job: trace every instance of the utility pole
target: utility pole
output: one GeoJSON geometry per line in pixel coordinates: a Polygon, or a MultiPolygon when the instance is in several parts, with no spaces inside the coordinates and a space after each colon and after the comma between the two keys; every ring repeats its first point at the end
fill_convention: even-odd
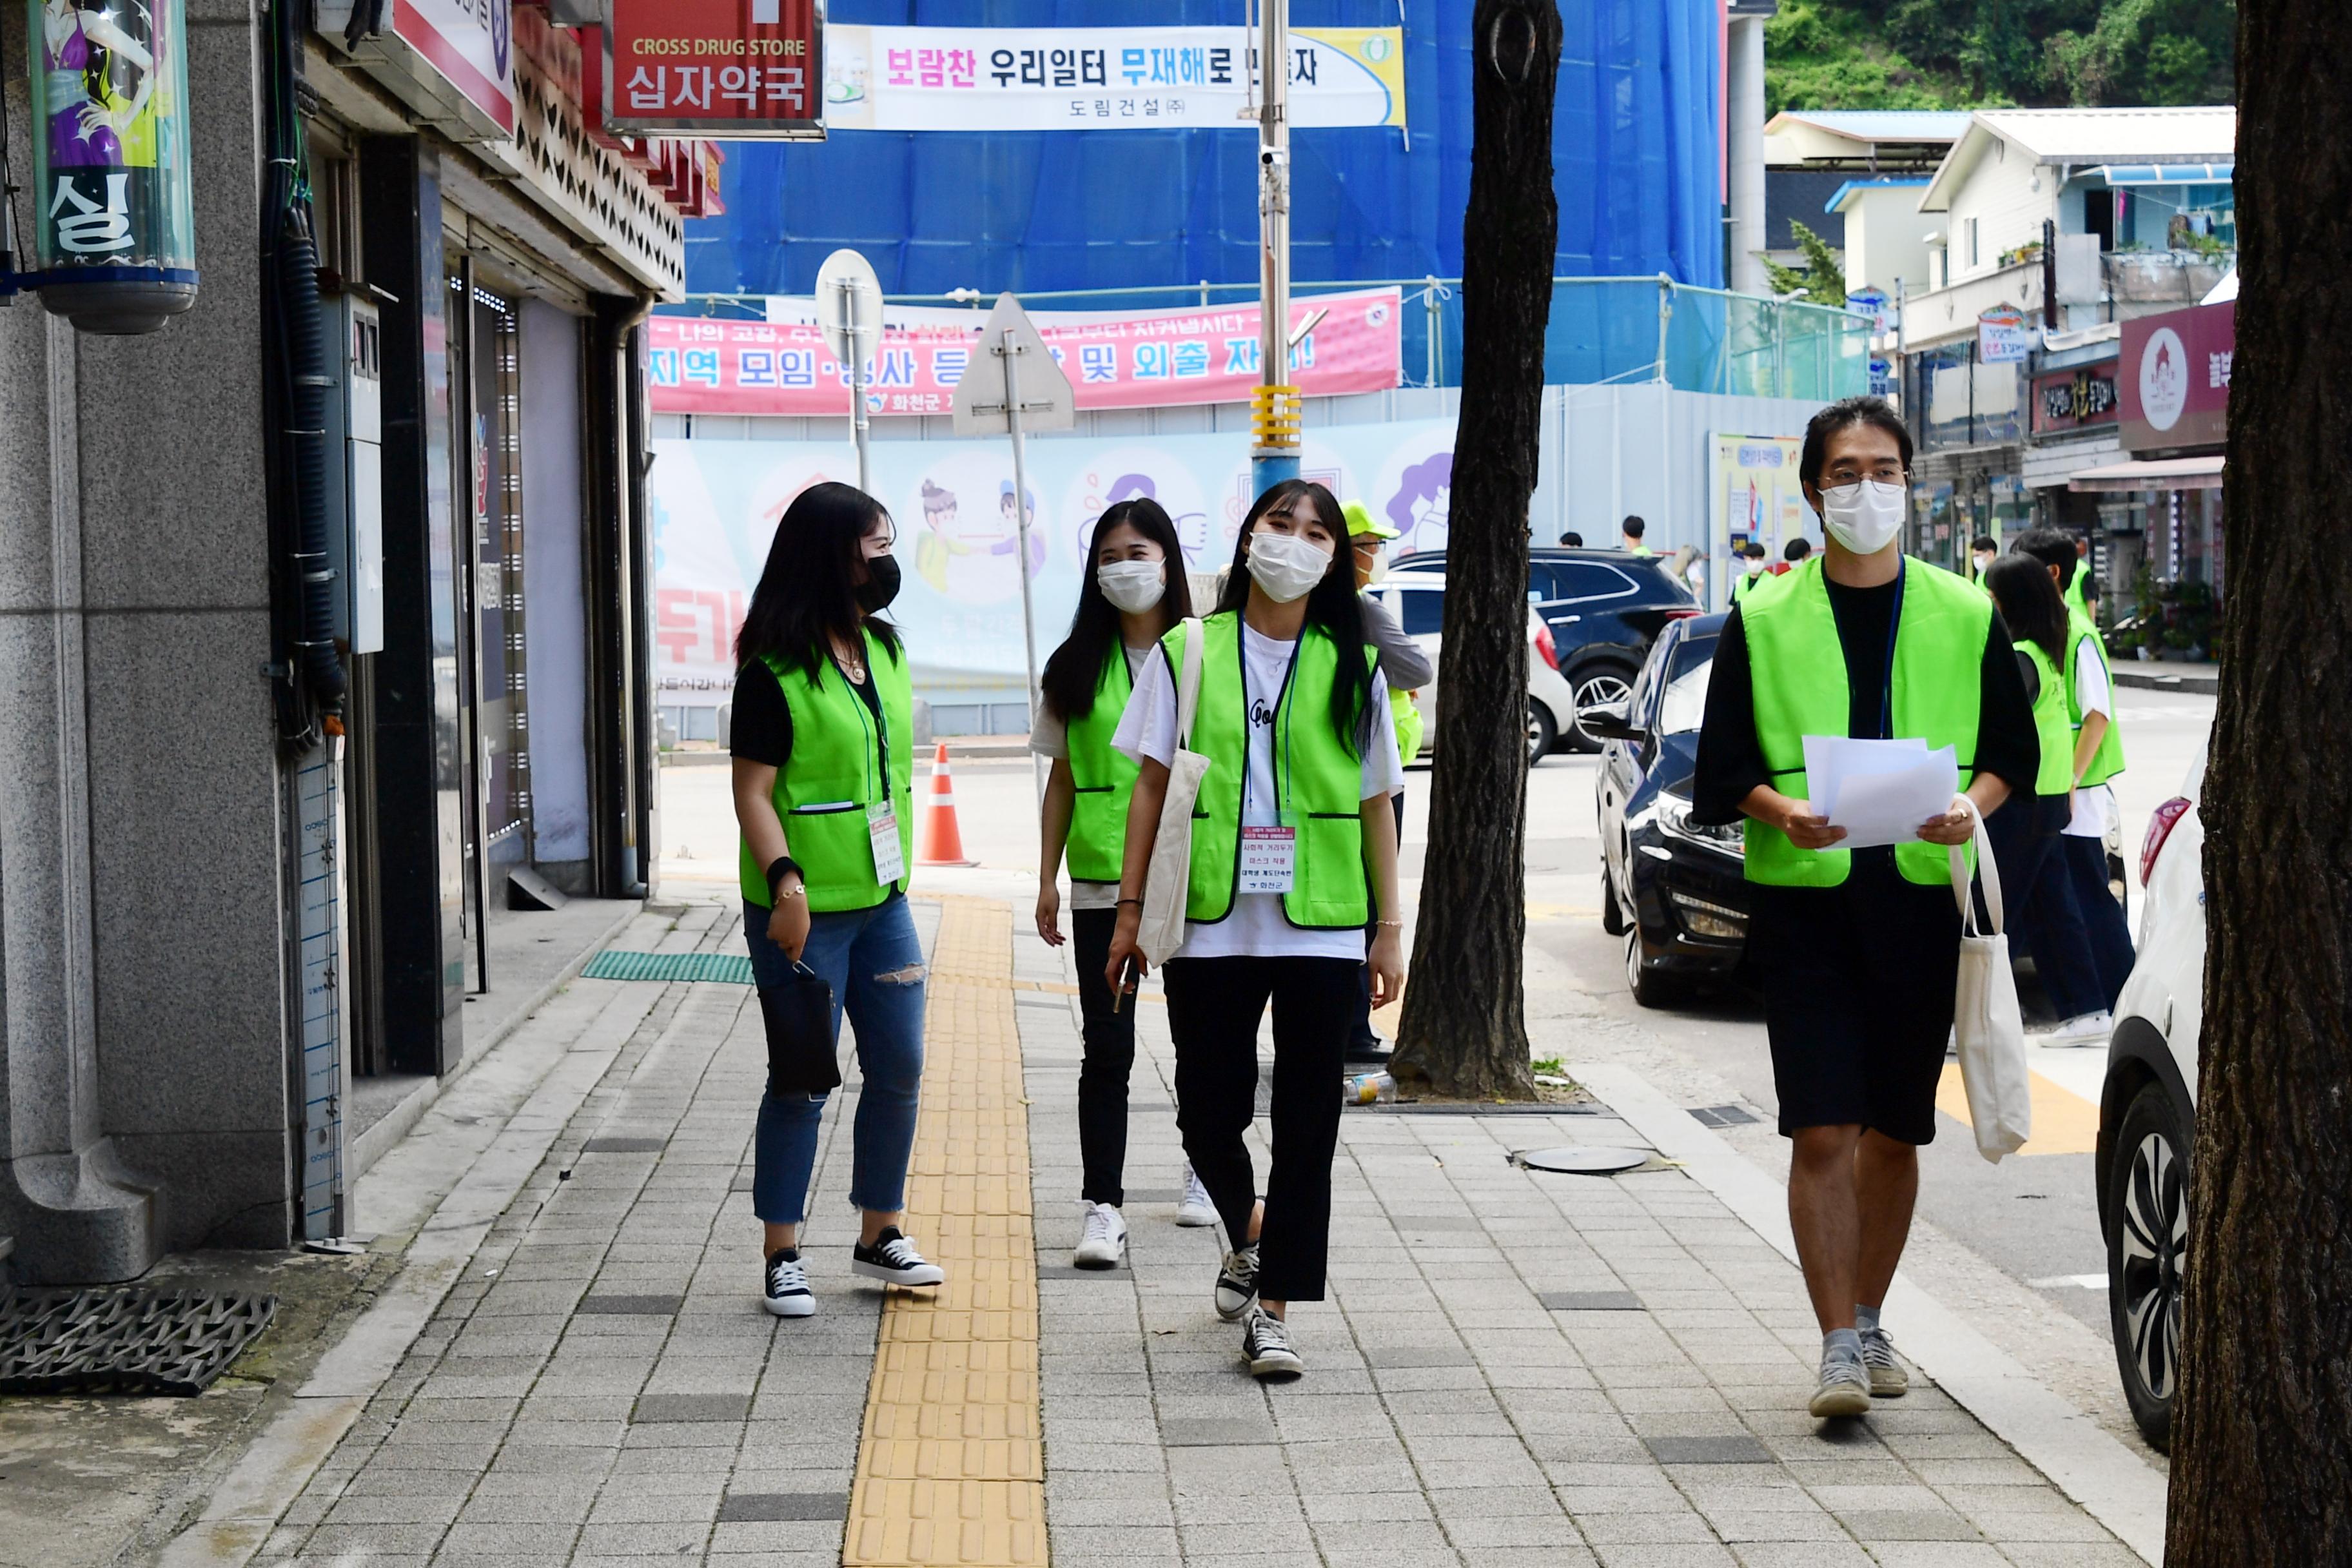
{"type": "Polygon", "coordinates": [[[1253,485],[1256,492],[1299,475],[1300,391],[1289,383],[1289,277],[1288,234],[1290,205],[1289,127],[1287,121],[1287,0],[1259,0],[1261,16],[1257,40],[1261,262],[1261,377],[1253,400],[1253,485]]]}

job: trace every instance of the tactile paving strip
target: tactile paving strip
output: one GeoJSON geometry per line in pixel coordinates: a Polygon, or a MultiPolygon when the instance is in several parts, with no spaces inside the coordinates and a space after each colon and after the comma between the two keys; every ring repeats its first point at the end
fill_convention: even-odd
{"type": "Polygon", "coordinates": [[[129,1394],[193,1396],[201,1393],[273,1319],[275,1296],[86,1290],[0,1295],[0,1394],[129,1394]]]}
{"type": "Polygon", "coordinates": [[[939,1563],[1007,1568],[1047,1563],[1038,1378],[1038,1304],[1027,1130],[1013,987],[1010,906],[991,900],[946,899],[929,976],[925,1074],[908,1192],[908,1230],[946,1272],[948,1283],[935,1291],[891,1291],[885,1309],[851,1499],[843,1562],[846,1568],[910,1568],[939,1563]]]}

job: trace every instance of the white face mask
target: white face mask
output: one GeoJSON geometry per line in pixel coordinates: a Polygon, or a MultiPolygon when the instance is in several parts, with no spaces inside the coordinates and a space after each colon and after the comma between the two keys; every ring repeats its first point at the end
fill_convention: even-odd
{"type": "Polygon", "coordinates": [[[1986,572],[1997,558],[1994,554],[1979,552],[1974,556],[1975,565],[1979,576],[1986,572]]]}
{"type": "Polygon", "coordinates": [[[1164,595],[1166,578],[1164,563],[1155,561],[1132,560],[1107,563],[1097,568],[1097,581],[1106,597],[1117,609],[1129,614],[1140,614],[1157,605],[1164,595]]]}
{"type": "Polygon", "coordinates": [[[1265,531],[1253,531],[1245,563],[1253,581],[1274,602],[1286,605],[1306,595],[1328,573],[1332,560],[1331,552],[1301,537],[1265,531]]]}
{"type": "Polygon", "coordinates": [[[1875,554],[1895,539],[1905,516],[1906,490],[1905,484],[1869,479],[1822,489],[1821,512],[1827,531],[1846,550],[1859,555],[1875,554]]]}

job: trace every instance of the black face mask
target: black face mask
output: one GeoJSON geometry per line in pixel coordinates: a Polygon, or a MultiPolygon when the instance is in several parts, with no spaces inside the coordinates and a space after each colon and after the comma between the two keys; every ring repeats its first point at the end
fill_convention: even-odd
{"type": "Polygon", "coordinates": [[[868,575],[866,581],[856,585],[855,595],[860,610],[868,615],[879,612],[893,602],[901,585],[900,566],[893,555],[886,555],[869,558],[866,562],[868,575]]]}

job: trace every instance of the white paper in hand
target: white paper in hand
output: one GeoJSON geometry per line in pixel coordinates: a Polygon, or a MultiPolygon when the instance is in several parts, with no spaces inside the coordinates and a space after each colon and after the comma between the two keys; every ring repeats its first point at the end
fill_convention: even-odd
{"type": "Polygon", "coordinates": [[[1958,786],[1956,750],[1950,745],[1929,752],[1920,741],[1871,741],[1822,737],[1824,745],[1813,751],[1814,737],[1807,737],[1809,771],[1817,813],[1847,833],[1836,847],[1848,849],[1900,844],[1916,840],[1919,826],[1948,812],[1958,786]],[[1811,763],[1817,754],[1826,776],[1812,776],[1811,763]]]}

